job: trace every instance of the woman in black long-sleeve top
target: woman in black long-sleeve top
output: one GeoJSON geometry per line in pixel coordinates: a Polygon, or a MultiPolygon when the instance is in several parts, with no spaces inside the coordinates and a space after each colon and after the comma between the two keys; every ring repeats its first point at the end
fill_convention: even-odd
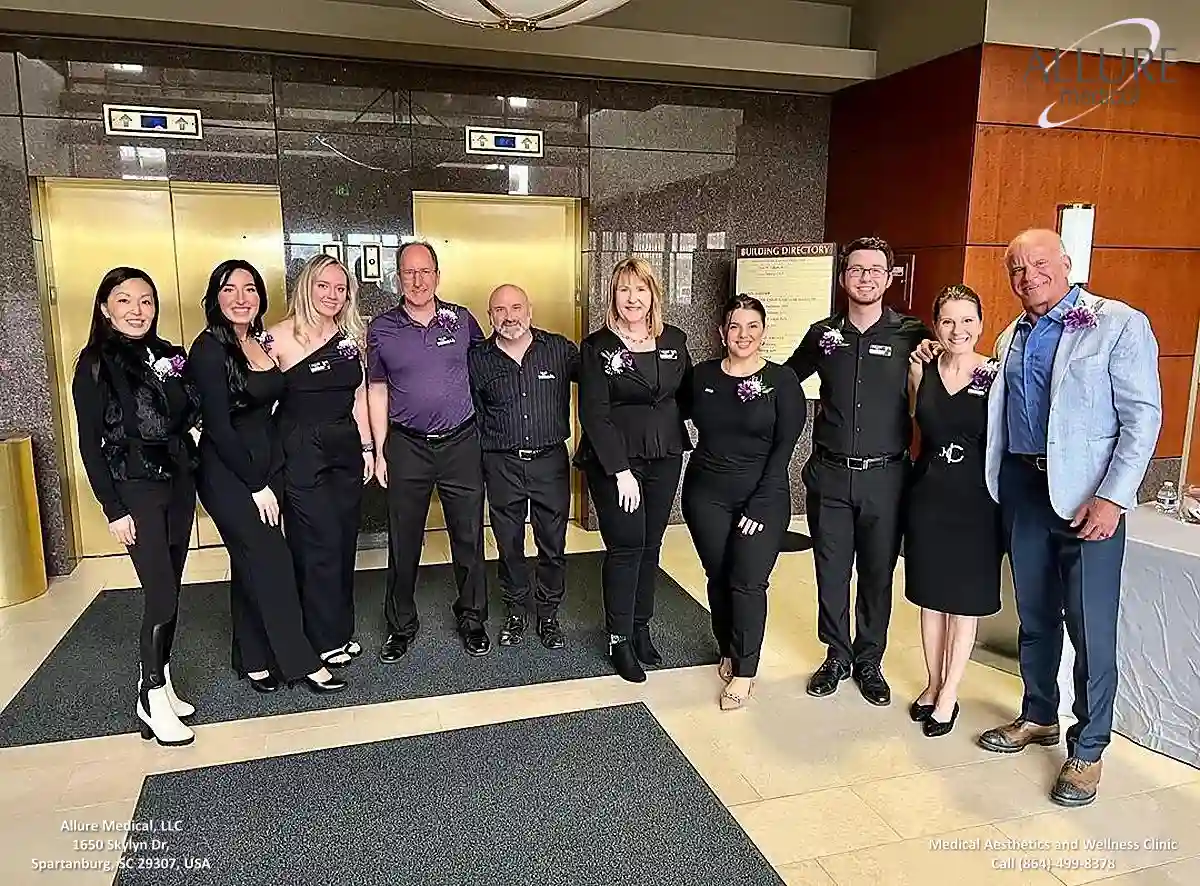
{"type": "Polygon", "coordinates": [[[190,352],[190,366],[200,394],[203,418],[198,489],[201,501],[218,528],[230,557],[233,634],[233,668],[261,692],[272,692],[280,687],[279,677],[290,683],[301,680],[311,691],[322,693],[342,690],[348,684],[330,676],[306,637],[291,555],[280,526],[278,498],[281,494],[282,446],[270,415],[285,386],[281,372],[270,357],[261,319],[267,310],[266,288],[258,271],[246,261],[230,260],[218,265],[211,275],[203,302],[208,327],[195,339],[190,352]]]}
{"type": "Polygon", "coordinates": [[[632,683],[645,681],[644,664],[659,664],[662,660],[649,635],[661,545],[680,478],[683,451],[691,447],[677,395],[686,394],[691,365],[685,332],[663,323],[661,287],[650,266],[640,258],[619,262],[612,274],[606,327],[588,335],[580,346],[579,413],[583,431],[575,461],[585,472],[606,551],[603,568],[604,595],[610,657],[617,672],[632,683]]]}
{"type": "Polygon", "coordinates": [[[759,352],[766,322],[765,309],[757,299],[739,295],[728,304],[721,329],[728,356],[698,364],[692,377],[692,421],[700,435],[683,482],[682,510],[706,574],[713,629],[722,655],[718,670],[727,684],[719,700],[723,710],[737,709],[749,698],[757,671],[766,622],[768,581],[781,548],[792,513],[788,465],[804,424],[807,409],[798,381],[790,368],[763,360],[759,352]]]}
{"type": "Polygon", "coordinates": [[[162,745],[185,745],[194,741],[194,732],[179,719],[194,714],[194,707],[177,697],[168,667],[176,625],[178,600],[195,512],[195,451],[190,432],[199,418],[196,394],[186,377],[183,350],[157,336],[158,296],[153,280],[142,270],[120,266],[106,273],[97,290],[88,342],[78,357],[72,386],[80,453],[91,488],[107,517],[111,534],[127,548],[145,595],[140,641],[141,674],[136,709],[144,739],[156,738],[162,745]]]}

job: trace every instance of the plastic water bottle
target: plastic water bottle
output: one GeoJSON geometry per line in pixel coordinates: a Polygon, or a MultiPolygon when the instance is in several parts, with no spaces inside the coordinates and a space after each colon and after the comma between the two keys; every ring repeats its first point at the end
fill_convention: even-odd
{"type": "Polygon", "coordinates": [[[1178,497],[1175,485],[1172,481],[1167,481],[1162,484],[1156,496],[1156,506],[1158,511],[1165,514],[1173,514],[1176,510],[1178,506],[1178,497]]]}

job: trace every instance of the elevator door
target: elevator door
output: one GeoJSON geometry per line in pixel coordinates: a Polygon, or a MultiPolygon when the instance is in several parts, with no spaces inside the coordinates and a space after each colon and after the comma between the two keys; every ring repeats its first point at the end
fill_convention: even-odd
{"type": "MultiPolygon", "coordinates": [[[[580,201],[570,198],[452,194],[419,192],[414,194],[414,222],[417,236],[432,243],[437,251],[441,273],[439,296],[467,307],[479,322],[487,336],[491,331],[486,309],[491,291],[503,283],[517,284],[528,293],[532,304],[534,325],[578,342],[581,322],[580,288],[581,284],[582,238],[580,201]]],[[[441,529],[446,525],[436,494],[428,515],[427,529],[441,529]]],[[[578,435],[573,393],[571,451],[578,435]]],[[[578,489],[573,490],[572,517],[578,516],[578,489]]]]}
{"type": "MultiPolygon", "coordinates": [[[[201,303],[210,271],[223,259],[241,257],[255,264],[264,277],[272,303],[268,318],[279,317],[285,309],[282,219],[277,188],[157,182],[115,182],[72,179],[46,179],[39,181],[39,206],[44,240],[51,323],[54,335],[60,419],[66,455],[76,546],[80,556],[97,556],[124,552],[107,531],[107,522],[92,493],[78,455],[77,428],[70,390],[76,358],[88,335],[96,289],[105,272],[116,266],[132,266],[146,271],[153,278],[160,297],[159,335],[187,348],[204,325],[201,303]]],[[[201,508],[192,545],[218,545],[222,542],[201,508]]]]}

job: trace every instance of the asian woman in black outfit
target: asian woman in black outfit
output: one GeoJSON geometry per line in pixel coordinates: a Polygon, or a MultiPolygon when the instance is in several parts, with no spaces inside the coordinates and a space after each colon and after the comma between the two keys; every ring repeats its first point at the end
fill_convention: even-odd
{"type": "Polygon", "coordinates": [[[713,629],[722,655],[718,671],[727,684],[719,699],[722,710],[742,708],[752,691],[765,630],[768,580],[780,552],[791,515],[789,463],[805,422],[806,403],[794,372],[784,366],[766,361],[759,353],[767,319],[763,305],[755,298],[740,295],[729,301],[721,330],[727,356],[697,364],[692,379],[692,421],[699,433],[696,449],[689,461],[682,492],[682,511],[706,574],[713,629]]]}
{"type": "Polygon", "coordinates": [[[326,666],[344,666],[361,652],[361,646],[353,637],[355,619],[353,585],[363,485],[374,475],[374,450],[367,413],[363,360],[364,326],[358,312],[356,286],[341,262],[321,253],[307,261],[297,277],[286,318],[271,329],[271,355],[283,371],[286,386],[275,417],[284,446],[284,497],[281,504],[302,604],[306,634],[326,666]]]}
{"type": "Polygon", "coordinates": [[[646,680],[643,664],[656,665],[662,660],[649,635],[661,545],[679,483],[683,452],[691,447],[683,416],[687,406],[676,399],[688,393],[691,363],[684,331],[663,323],[661,287],[650,266],[641,258],[619,262],[612,274],[606,326],[588,335],[580,345],[579,414],[583,431],[575,461],[585,472],[606,549],[602,575],[610,657],[618,674],[632,683],[646,680]]]}
{"type": "Polygon", "coordinates": [[[211,275],[203,303],[208,326],[191,345],[190,364],[201,398],[203,419],[198,490],[201,501],[218,528],[230,556],[233,635],[233,667],[260,692],[272,692],[280,688],[280,677],[289,682],[302,681],[314,693],[342,691],[348,684],[329,675],[306,636],[290,551],[281,529],[278,497],[282,495],[283,448],[271,416],[284,387],[283,375],[270,357],[262,320],[267,308],[266,288],[258,271],[246,261],[230,260],[218,265],[211,275]]]}
{"type": "Polygon", "coordinates": [[[153,280],[142,270],[121,266],[106,273],[97,290],[88,342],[77,359],[72,391],[78,426],[79,448],[89,483],[109,522],[110,533],[127,548],[145,595],[140,642],[141,675],[136,708],[144,739],[155,738],[161,745],[187,745],[194,740],[194,732],[179,719],[194,714],[194,707],[178,698],[172,685],[169,663],[176,625],[178,600],[195,512],[195,448],[190,432],[200,418],[196,393],[186,376],[184,351],[158,336],[159,299],[153,280]]]}

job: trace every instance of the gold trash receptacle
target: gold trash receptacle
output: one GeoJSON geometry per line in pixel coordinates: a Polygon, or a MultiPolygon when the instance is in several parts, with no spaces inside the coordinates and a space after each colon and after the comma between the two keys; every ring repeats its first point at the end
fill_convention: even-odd
{"type": "Polygon", "coordinates": [[[48,584],[40,522],[39,506],[34,468],[32,440],[29,435],[0,436],[0,607],[15,605],[35,598],[47,592],[48,584]]]}

